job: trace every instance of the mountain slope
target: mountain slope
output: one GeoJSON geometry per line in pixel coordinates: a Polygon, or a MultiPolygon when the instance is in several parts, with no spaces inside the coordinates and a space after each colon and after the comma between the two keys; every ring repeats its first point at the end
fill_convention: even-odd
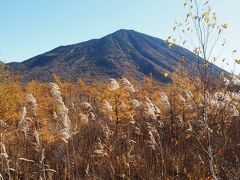
{"type": "MultiPolygon", "coordinates": [[[[26,81],[34,79],[41,81],[50,81],[54,73],[60,76],[64,79],[69,79],[73,81],[80,77],[90,81],[99,80],[110,77],[119,78],[125,76],[129,76],[137,80],[143,79],[144,75],[149,75],[150,73],[157,79],[163,82],[168,82],[170,78],[165,78],[163,75],[164,72],[172,72],[180,63],[179,58],[184,56],[186,61],[186,65],[190,65],[196,61],[195,55],[189,51],[179,46],[175,45],[169,49],[167,43],[160,39],[156,38],[131,30],[119,30],[100,39],[96,39],[76,44],[65,46],[61,46],[50,51],[19,63],[9,63],[8,66],[11,70],[16,72],[22,76],[23,81],[26,81]]],[[[215,71],[221,70],[218,67],[214,66],[215,71]]]]}

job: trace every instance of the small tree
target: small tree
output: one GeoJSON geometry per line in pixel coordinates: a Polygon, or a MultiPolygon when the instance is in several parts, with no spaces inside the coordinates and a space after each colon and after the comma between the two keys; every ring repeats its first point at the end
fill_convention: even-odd
{"type": "MultiPolygon", "coordinates": [[[[195,62],[192,65],[192,71],[188,74],[191,74],[192,83],[195,87],[201,94],[201,103],[197,105],[196,109],[198,109],[199,117],[205,127],[205,131],[206,135],[205,142],[201,142],[198,134],[195,134],[203,152],[207,155],[210,172],[213,179],[218,179],[215,171],[214,152],[212,138],[212,130],[210,126],[209,112],[208,110],[210,105],[209,102],[209,92],[211,92],[213,88],[213,79],[219,76],[224,77],[224,71],[218,72],[213,63],[220,59],[222,52],[225,48],[226,43],[226,39],[222,38],[223,32],[228,28],[228,24],[218,24],[217,19],[216,13],[212,11],[212,9],[209,4],[209,1],[203,0],[186,0],[184,4],[187,10],[186,18],[182,23],[175,22],[175,26],[173,27],[173,31],[176,31],[183,46],[193,51],[196,56],[195,62]],[[219,51],[219,46],[221,48],[219,51]]],[[[184,64],[184,60],[188,57],[179,57],[184,64]]],[[[177,39],[169,37],[168,41],[171,39],[175,43],[177,39]]],[[[172,48],[173,44],[169,42],[169,48],[172,48]]],[[[225,58],[221,61],[225,62],[225,58]]],[[[192,98],[193,103],[194,105],[194,99],[192,98]]]]}

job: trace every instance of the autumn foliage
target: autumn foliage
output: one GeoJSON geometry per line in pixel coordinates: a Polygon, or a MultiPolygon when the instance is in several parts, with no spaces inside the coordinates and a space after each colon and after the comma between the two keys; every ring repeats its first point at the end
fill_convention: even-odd
{"type": "Polygon", "coordinates": [[[0,102],[1,150],[0,174],[5,179],[149,179],[211,179],[208,159],[209,161],[207,133],[211,131],[211,146],[213,150],[214,162],[213,166],[216,176],[222,179],[230,179],[239,177],[239,163],[240,151],[239,146],[240,130],[240,119],[239,114],[240,106],[239,83],[240,79],[236,76],[221,79],[218,87],[209,89],[207,104],[208,125],[203,119],[202,102],[203,97],[198,78],[193,79],[185,72],[179,70],[171,76],[173,83],[166,85],[161,85],[150,77],[146,77],[143,84],[136,83],[125,78],[121,79],[109,79],[109,83],[98,83],[86,84],[80,78],[77,83],[63,82],[56,76],[54,83],[40,83],[33,81],[23,85],[11,80],[1,81],[0,92],[1,98],[0,102]]]}

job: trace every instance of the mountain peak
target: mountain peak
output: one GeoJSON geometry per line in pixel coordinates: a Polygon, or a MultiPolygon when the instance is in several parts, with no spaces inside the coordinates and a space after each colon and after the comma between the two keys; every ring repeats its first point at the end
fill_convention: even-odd
{"type": "Polygon", "coordinates": [[[116,31],[106,36],[106,37],[113,36],[117,36],[118,37],[122,36],[126,37],[124,36],[134,35],[141,34],[139,32],[129,29],[120,29],[116,31]]]}
{"type": "Polygon", "coordinates": [[[131,29],[120,29],[118,30],[111,34],[127,33],[135,33],[137,32],[131,29]]]}

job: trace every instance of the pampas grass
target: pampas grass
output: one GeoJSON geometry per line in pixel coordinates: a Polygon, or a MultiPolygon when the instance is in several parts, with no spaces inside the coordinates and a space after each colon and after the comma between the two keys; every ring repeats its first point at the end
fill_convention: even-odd
{"type": "Polygon", "coordinates": [[[77,85],[71,83],[71,92],[66,89],[70,87],[68,82],[59,84],[61,88],[55,83],[39,84],[37,89],[43,94],[37,94],[37,90],[32,96],[30,89],[26,92],[22,92],[22,103],[19,107],[19,116],[17,125],[4,119],[0,122],[1,136],[0,143],[1,150],[0,159],[1,169],[0,173],[4,179],[41,179],[45,180],[52,179],[172,179],[176,178],[183,179],[209,179],[208,155],[207,132],[211,133],[212,139],[212,146],[211,155],[215,160],[213,166],[216,170],[217,176],[222,178],[233,179],[239,165],[237,158],[240,155],[238,149],[240,135],[239,130],[239,92],[230,88],[230,83],[206,95],[208,124],[203,121],[202,104],[203,95],[195,89],[191,88],[181,89],[172,84],[170,89],[157,86],[150,92],[138,85],[133,86],[127,79],[116,80],[112,78],[110,83],[101,86],[91,85],[85,85],[84,89],[80,89],[77,85]],[[37,122],[37,127],[33,122],[37,122]]]}

